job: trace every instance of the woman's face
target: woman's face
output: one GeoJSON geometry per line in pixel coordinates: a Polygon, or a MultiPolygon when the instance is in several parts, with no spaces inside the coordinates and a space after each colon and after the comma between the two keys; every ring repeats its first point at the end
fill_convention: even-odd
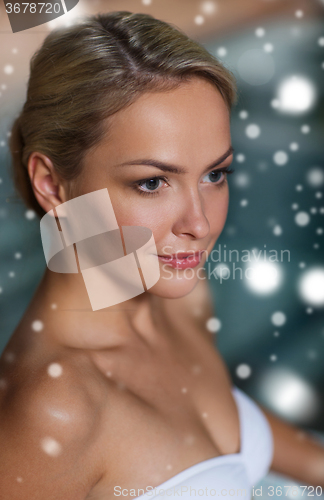
{"type": "Polygon", "coordinates": [[[77,185],[77,196],[107,187],[119,226],[144,226],[152,230],[158,254],[168,256],[182,252],[190,254],[187,262],[191,261],[191,268],[182,270],[184,260],[180,259],[172,265],[159,258],[160,279],[148,292],[167,298],[177,298],[188,294],[203,276],[202,267],[223,229],[227,215],[229,196],[226,174],[223,169],[228,168],[232,160],[229,113],[221,95],[211,83],[199,78],[194,78],[174,90],[144,94],[128,107],[109,118],[110,128],[105,138],[86,155],[84,169],[77,185]],[[201,262],[194,261],[193,252],[203,251],[201,262]]]}

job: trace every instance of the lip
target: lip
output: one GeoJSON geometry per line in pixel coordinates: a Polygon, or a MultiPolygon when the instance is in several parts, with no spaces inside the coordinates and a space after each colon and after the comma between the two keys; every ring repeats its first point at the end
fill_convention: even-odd
{"type": "Polygon", "coordinates": [[[180,269],[193,268],[197,266],[200,263],[202,255],[204,251],[199,251],[194,253],[191,252],[187,253],[181,252],[167,256],[158,255],[159,260],[164,263],[174,268],[180,269]]]}

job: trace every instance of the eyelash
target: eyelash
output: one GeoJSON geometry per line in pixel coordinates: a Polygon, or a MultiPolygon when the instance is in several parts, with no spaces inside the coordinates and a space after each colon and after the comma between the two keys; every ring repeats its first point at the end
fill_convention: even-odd
{"type": "MultiPolygon", "coordinates": [[[[148,181],[155,179],[163,180],[167,182],[166,178],[162,176],[153,176],[151,177],[147,178],[139,181],[134,184],[133,187],[140,195],[145,196],[155,197],[155,196],[159,195],[159,191],[158,187],[155,191],[144,191],[138,187],[148,181]]],[[[214,183],[210,183],[220,187],[223,185],[227,176],[233,173],[234,173],[235,169],[227,167],[225,167],[220,169],[214,170],[205,175],[208,175],[214,172],[218,173],[223,172],[221,173],[226,173],[226,178],[224,175],[224,178],[222,182],[214,183]]]]}

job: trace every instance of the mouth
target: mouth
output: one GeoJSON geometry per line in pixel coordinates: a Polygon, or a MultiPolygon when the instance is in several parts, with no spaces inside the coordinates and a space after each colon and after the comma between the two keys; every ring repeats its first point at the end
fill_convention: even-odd
{"type": "Polygon", "coordinates": [[[167,256],[163,255],[158,255],[159,260],[165,264],[167,264],[174,268],[180,269],[193,268],[197,266],[200,262],[204,251],[199,251],[194,253],[192,252],[187,253],[181,252],[167,256]]]}

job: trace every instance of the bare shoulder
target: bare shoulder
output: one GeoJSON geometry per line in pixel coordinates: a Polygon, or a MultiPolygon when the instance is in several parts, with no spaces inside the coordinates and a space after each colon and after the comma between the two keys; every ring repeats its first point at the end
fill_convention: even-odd
{"type": "Polygon", "coordinates": [[[25,499],[62,498],[83,499],[95,482],[99,479],[101,465],[95,454],[95,445],[100,428],[100,389],[86,363],[77,364],[74,358],[59,355],[55,359],[47,360],[28,370],[17,367],[17,370],[2,376],[3,384],[0,411],[0,490],[6,493],[2,500],[20,498],[19,488],[23,488],[25,499]]]}

